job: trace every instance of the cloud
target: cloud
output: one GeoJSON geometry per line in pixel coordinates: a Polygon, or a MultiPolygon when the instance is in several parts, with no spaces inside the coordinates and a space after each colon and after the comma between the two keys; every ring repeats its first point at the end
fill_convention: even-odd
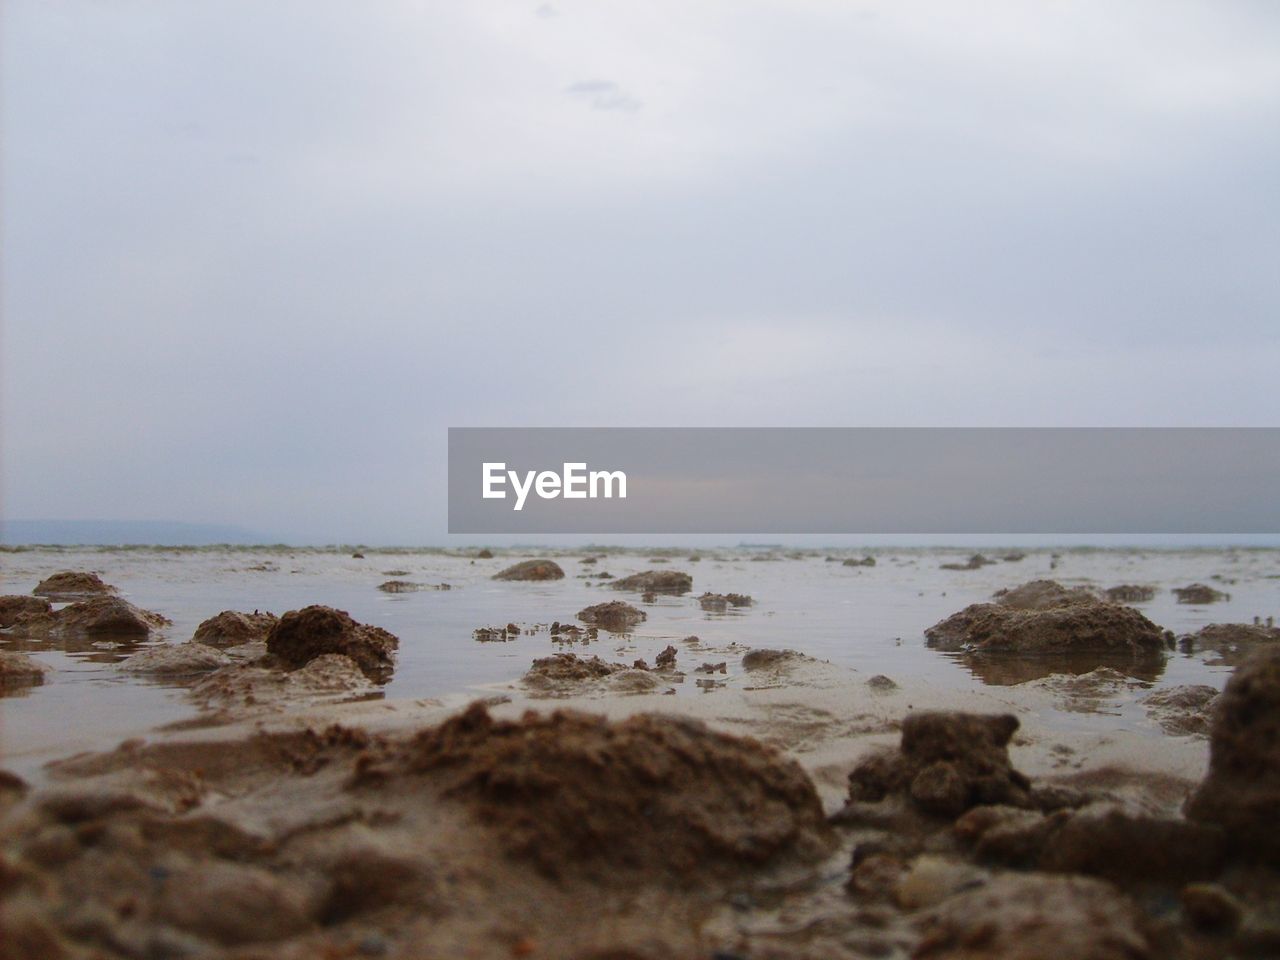
{"type": "Polygon", "coordinates": [[[642,103],[627,93],[616,83],[609,81],[578,81],[566,87],[565,92],[571,96],[585,100],[595,109],[606,111],[617,111],[634,113],[642,109],[642,103]]]}

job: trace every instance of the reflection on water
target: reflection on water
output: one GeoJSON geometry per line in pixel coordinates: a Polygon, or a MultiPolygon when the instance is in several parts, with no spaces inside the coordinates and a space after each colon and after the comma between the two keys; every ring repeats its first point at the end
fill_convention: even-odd
{"type": "MultiPolygon", "coordinates": [[[[691,573],[694,591],[682,596],[641,597],[611,589],[612,580],[655,567],[655,553],[596,547],[577,552],[553,552],[567,578],[549,583],[493,582],[492,574],[531,553],[505,550],[488,559],[474,551],[396,550],[330,551],[279,547],[266,549],[37,549],[0,553],[3,593],[29,593],[40,579],[60,570],[93,570],[118,587],[125,599],[174,620],[161,636],[168,641],[188,640],[201,621],[225,609],[285,611],[314,603],[330,604],[401,638],[397,670],[384,692],[387,697],[433,698],[520,676],[532,661],[560,648],[547,630],[527,632],[533,624],[575,623],[577,611],[605,600],[622,599],[643,609],[649,618],[624,636],[603,634],[586,649],[609,661],[649,660],[671,643],[681,651],[678,669],[691,671],[703,661],[727,661],[729,687],[741,676],[741,652],[752,647],[789,648],[871,675],[924,680],[940,689],[1024,683],[1056,674],[1077,677],[1100,662],[955,657],[927,649],[923,630],[997,590],[1042,577],[1103,589],[1122,584],[1151,584],[1157,592],[1137,608],[1156,623],[1183,635],[1212,622],[1244,622],[1280,613],[1280,550],[1029,550],[1023,559],[962,570],[940,570],[941,563],[963,563],[971,550],[895,549],[797,552],[774,549],[701,551],[693,562],[687,550],[660,551],[669,562],[656,567],[691,573]],[[1232,598],[1204,608],[1178,603],[1172,589],[1189,583],[1230,581],[1232,598]],[[453,589],[390,594],[377,589],[390,572],[414,582],[451,584],[453,589]],[[703,593],[751,595],[753,606],[704,612],[698,599],[703,593]],[[510,623],[523,628],[509,643],[477,643],[475,628],[510,623]],[[828,557],[875,557],[875,566],[825,562],[828,557]]],[[[102,745],[193,714],[182,690],[123,675],[115,664],[143,645],[92,640],[22,640],[0,632],[0,648],[26,652],[56,669],[44,685],[0,703],[4,750],[102,745]]],[[[1201,682],[1221,688],[1239,650],[1181,650],[1164,659],[1111,665],[1127,677],[1158,687],[1201,682]]],[[[677,684],[677,696],[700,696],[696,683],[677,684]]],[[[1119,688],[1108,704],[1126,704],[1137,695],[1119,688]]]]}
{"type": "Polygon", "coordinates": [[[989,685],[1008,686],[1033,681],[1054,675],[1069,676],[1087,675],[1100,668],[1106,668],[1124,676],[1150,684],[1154,683],[1164,674],[1167,658],[1162,655],[1137,657],[1100,654],[1033,655],[1023,656],[1000,653],[977,654],[971,653],[950,653],[941,655],[954,659],[974,676],[989,685]]]}

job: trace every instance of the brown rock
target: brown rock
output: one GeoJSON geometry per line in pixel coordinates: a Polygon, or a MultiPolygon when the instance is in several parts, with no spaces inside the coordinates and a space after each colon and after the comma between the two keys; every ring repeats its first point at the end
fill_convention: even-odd
{"type": "Polygon", "coordinates": [[[1173,592],[1177,597],[1177,602],[1182,604],[1205,605],[1229,598],[1229,594],[1218,591],[1204,584],[1196,583],[1182,588],[1174,588],[1173,592]]]}
{"type": "Polygon", "coordinates": [[[1147,696],[1141,701],[1147,708],[1148,715],[1158,723],[1164,732],[1172,736],[1205,735],[1209,732],[1213,711],[1220,693],[1216,688],[1206,685],[1184,685],[1158,691],[1147,696]]]}
{"type": "Polygon", "coordinates": [[[194,642],[221,649],[238,646],[255,641],[263,641],[279,619],[271,613],[248,613],[226,610],[202,622],[197,628],[192,638],[194,642]]]}
{"type": "Polygon", "coordinates": [[[1223,827],[1232,846],[1243,856],[1280,864],[1280,835],[1275,828],[1280,819],[1280,645],[1261,648],[1239,666],[1219,698],[1211,730],[1209,773],[1187,803],[1188,818],[1223,827]]]}
{"type": "Polygon", "coordinates": [[[7,628],[26,620],[44,617],[52,614],[52,605],[48,600],[32,596],[19,595],[0,596],[0,629],[7,628]]]}
{"type": "Polygon", "coordinates": [[[137,607],[125,600],[112,596],[102,596],[73,603],[54,613],[21,620],[13,626],[14,634],[47,637],[55,639],[80,638],[126,641],[145,640],[156,630],[171,623],[166,617],[137,607]]]}
{"type": "Polygon", "coordinates": [[[660,671],[669,671],[675,669],[677,658],[677,651],[674,646],[668,645],[665,649],[658,654],[655,659],[655,668],[660,671]]]}
{"type": "Polygon", "coordinates": [[[577,613],[577,618],[585,623],[594,625],[613,632],[627,632],[637,624],[647,619],[646,613],[622,601],[609,601],[584,608],[577,613]]]}
{"type": "Polygon", "coordinates": [[[41,581],[32,591],[33,595],[47,597],[53,600],[71,600],[113,594],[117,589],[103,582],[99,576],[91,572],[64,571],[52,575],[41,581]]]}
{"type": "Polygon", "coordinates": [[[707,592],[698,598],[703,610],[714,612],[724,612],[730,607],[742,607],[751,606],[754,601],[749,595],[735,593],[725,594],[715,594],[707,592]]]}
{"type": "Polygon", "coordinates": [[[1106,598],[1114,602],[1133,603],[1142,603],[1151,601],[1156,596],[1156,589],[1152,586],[1125,584],[1110,588],[1105,591],[1106,598]]]}
{"type": "Polygon", "coordinates": [[[495,574],[492,579],[507,581],[540,581],[559,580],[564,578],[564,573],[561,567],[553,561],[544,559],[534,559],[517,563],[495,574]]]}
{"type": "Polygon", "coordinates": [[[47,673],[51,672],[51,668],[22,653],[7,651],[0,651],[0,691],[32,686],[42,684],[47,673]]]}
{"type": "Polygon", "coordinates": [[[558,653],[548,657],[534,660],[530,669],[525,675],[524,680],[535,685],[544,685],[549,682],[578,682],[603,678],[627,669],[626,664],[605,662],[597,656],[583,657],[570,653],[558,653]]]}
{"type": "Polygon", "coordinates": [[[981,554],[975,554],[970,556],[966,562],[962,563],[947,563],[941,564],[941,569],[950,570],[970,570],[979,569],[984,566],[996,563],[997,562],[981,554]]]}
{"type": "Polygon", "coordinates": [[[119,664],[119,669],[130,673],[175,676],[192,675],[210,671],[232,664],[232,658],[212,647],[195,641],[178,644],[162,644],[148,648],[127,658],[119,664]]]}
{"type": "Polygon", "coordinates": [[[692,578],[688,573],[672,570],[649,570],[618,579],[611,585],[613,589],[656,594],[682,594],[692,590],[692,578]]]}
{"type": "Polygon", "coordinates": [[[870,555],[859,558],[846,558],[841,565],[849,567],[876,567],[876,559],[870,555]]]}
{"type": "Polygon", "coordinates": [[[1280,628],[1258,624],[1209,624],[1192,634],[1186,634],[1179,638],[1179,647],[1186,653],[1205,652],[1215,655],[1207,661],[1213,665],[1237,666],[1258,646],[1280,642],[1280,628]]]}
{"type": "Polygon", "coordinates": [[[1082,604],[1096,604],[1097,598],[1087,589],[1082,587],[1068,588],[1052,580],[1041,579],[1027,582],[1017,587],[1003,589],[993,594],[993,599],[1002,606],[1018,610],[1044,610],[1082,604]]]}
{"type": "Polygon", "coordinates": [[[271,628],[266,641],[268,652],[279,659],[288,669],[296,669],[325,654],[338,654],[348,656],[368,678],[379,683],[389,679],[394,666],[394,655],[399,643],[398,638],[381,628],[357,623],[344,611],[321,605],[314,605],[295,611],[289,611],[271,628]]]}

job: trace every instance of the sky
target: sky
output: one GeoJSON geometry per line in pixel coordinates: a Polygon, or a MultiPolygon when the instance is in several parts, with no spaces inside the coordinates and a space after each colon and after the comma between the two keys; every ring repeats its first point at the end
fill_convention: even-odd
{"type": "Polygon", "coordinates": [[[0,10],[0,494],[5,517],[164,520],[235,525],[293,542],[446,543],[446,428],[454,426],[1275,426],[1280,418],[1280,7],[1266,1],[1009,2],[772,0],[477,2],[6,2],[0,10]]]}

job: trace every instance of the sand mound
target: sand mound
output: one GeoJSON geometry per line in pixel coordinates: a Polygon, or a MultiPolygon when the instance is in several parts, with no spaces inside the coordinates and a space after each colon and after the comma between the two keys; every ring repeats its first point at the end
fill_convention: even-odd
{"type": "Polygon", "coordinates": [[[298,669],[321,655],[338,654],[349,657],[369,679],[381,682],[387,680],[394,668],[394,655],[399,643],[398,638],[381,628],[357,623],[346,612],[320,605],[313,605],[300,610],[285,613],[267,635],[267,650],[289,669],[298,669]]]}
{"type": "Polygon", "coordinates": [[[812,783],[797,764],[758,742],[715,732],[700,722],[675,716],[641,715],[616,723],[581,713],[526,714],[519,722],[497,721],[478,703],[461,715],[415,737],[401,759],[404,770],[429,775],[447,797],[466,803],[477,821],[498,835],[504,849],[552,876],[586,873],[610,878],[621,873],[659,874],[691,885],[710,875],[732,873],[789,855],[812,856],[826,850],[828,835],[821,805],[812,783]]]}
{"type": "Polygon", "coordinates": [[[551,560],[536,559],[519,562],[493,575],[492,579],[507,581],[546,581],[563,579],[565,575],[561,567],[551,560]]]}
{"type": "Polygon", "coordinates": [[[858,765],[849,775],[849,798],[851,802],[878,802],[893,794],[906,796],[924,813],[953,818],[978,804],[1002,804],[1024,808],[1032,804],[1030,781],[1012,767],[1006,747],[1020,723],[1011,715],[981,715],[952,712],[912,712],[903,721],[900,749],[872,756],[858,765]]]}
{"type": "Polygon", "coordinates": [[[649,570],[622,578],[612,584],[612,589],[646,593],[679,595],[691,591],[693,582],[691,575],[680,571],[670,570],[649,570]]]}
{"type": "Polygon", "coordinates": [[[577,618],[585,623],[597,626],[612,632],[625,632],[648,618],[646,613],[622,601],[609,601],[584,608],[578,612],[577,618]]]}
{"type": "Polygon", "coordinates": [[[54,600],[65,600],[107,595],[115,593],[116,588],[103,582],[99,576],[90,572],[64,571],[52,575],[41,581],[32,591],[34,595],[47,597],[54,600]]]}
{"type": "Polygon", "coordinates": [[[1237,669],[1218,700],[1211,729],[1209,773],[1187,804],[1188,817],[1224,827],[1232,843],[1243,853],[1280,863],[1280,836],[1274,827],[1280,818],[1280,647],[1263,647],[1243,662],[1237,669]]]}
{"type": "Polygon", "coordinates": [[[52,605],[48,600],[32,596],[18,595],[0,596],[0,629],[11,627],[26,620],[41,618],[52,614],[52,605]]]}
{"type": "Polygon", "coordinates": [[[264,640],[279,619],[271,613],[248,613],[226,610],[202,622],[197,628],[192,638],[193,642],[222,649],[264,640]]]}

